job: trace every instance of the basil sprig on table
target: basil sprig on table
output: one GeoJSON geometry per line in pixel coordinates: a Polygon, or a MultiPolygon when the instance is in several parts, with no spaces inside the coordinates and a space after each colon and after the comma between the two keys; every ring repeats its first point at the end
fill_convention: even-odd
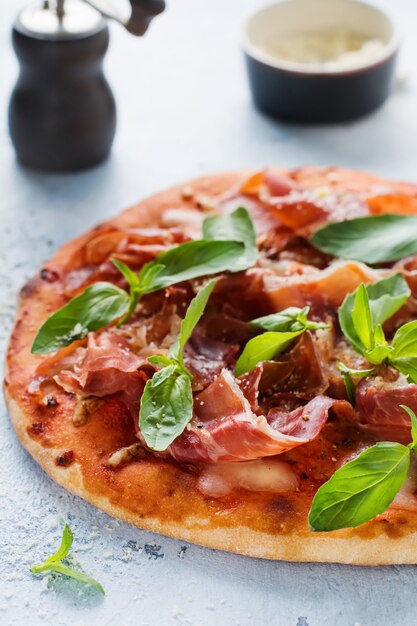
{"type": "Polygon", "coordinates": [[[101,584],[91,577],[83,572],[77,570],[62,562],[67,556],[73,543],[73,534],[68,524],[65,524],[62,537],[61,544],[56,553],[46,559],[43,563],[32,566],[30,571],[35,574],[39,574],[48,571],[55,572],[68,577],[75,579],[80,582],[93,587],[98,591],[104,595],[105,592],[101,584]]]}
{"type": "Polygon", "coordinates": [[[354,293],[347,296],[339,310],[339,320],[342,331],[352,344],[356,351],[362,355],[372,364],[376,365],[386,363],[392,366],[408,377],[411,382],[417,383],[417,321],[408,322],[396,330],[390,346],[386,339],[381,325],[402,306],[410,295],[410,291],[406,282],[402,276],[397,274],[371,285],[361,285],[354,293]]]}
{"type": "Polygon", "coordinates": [[[166,450],[169,446],[183,431],[193,415],[193,399],[191,383],[192,377],[185,366],[183,358],[183,350],[193,331],[203,313],[216,281],[213,280],[203,288],[199,292],[191,302],[181,323],[179,336],[172,346],[167,356],[156,355],[147,359],[152,363],[162,368],[146,383],[140,404],[139,421],[140,431],[147,445],[156,452],[166,450]]]}
{"type": "Polygon", "coordinates": [[[375,264],[398,260],[417,253],[417,216],[389,214],[373,216],[361,217],[349,220],[329,224],[315,232],[310,238],[311,243],[322,252],[338,257],[360,261],[371,264],[375,264]]]}
{"type": "Polygon", "coordinates": [[[294,339],[307,330],[316,330],[329,327],[325,324],[313,322],[308,320],[309,306],[302,309],[291,307],[280,312],[252,320],[249,325],[268,331],[251,339],[246,345],[236,364],[234,374],[239,376],[252,370],[261,362],[272,359],[288,347],[294,339]]]}
{"type": "Polygon", "coordinates": [[[192,279],[225,271],[235,272],[244,270],[256,263],[258,252],[256,246],[256,237],[252,221],[246,209],[239,208],[229,215],[206,218],[203,224],[203,239],[188,242],[177,246],[161,254],[154,260],[144,265],[138,275],[123,263],[113,258],[113,262],[129,284],[129,293],[108,282],[101,282],[88,287],[78,296],[74,298],[48,318],[37,333],[32,348],[33,353],[47,353],[56,351],[78,339],[82,339],[91,331],[95,331],[118,320],[122,323],[127,321],[142,296],[183,281],[192,279]]]}
{"type": "Polygon", "coordinates": [[[356,527],[370,520],[387,510],[406,479],[409,469],[411,452],[417,454],[417,419],[413,411],[408,407],[401,405],[410,417],[411,421],[412,442],[407,446],[392,442],[380,442],[362,452],[353,460],[340,467],[327,482],[319,488],[313,500],[309,515],[309,522],[310,530],[321,532],[356,527]]]}

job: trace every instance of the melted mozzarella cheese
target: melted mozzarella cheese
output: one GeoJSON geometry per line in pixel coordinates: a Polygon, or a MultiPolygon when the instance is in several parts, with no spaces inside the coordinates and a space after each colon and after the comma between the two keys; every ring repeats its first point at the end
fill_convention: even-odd
{"type": "Polygon", "coordinates": [[[214,498],[225,496],[237,488],[242,488],[252,491],[260,491],[278,493],[297,490],[299,484],[297,476],[287,463],[279,461],[260,459],[246,462],[239,462],[219,463],[207,466],[200,475],[197,486],[203,494],[214,498]]]}

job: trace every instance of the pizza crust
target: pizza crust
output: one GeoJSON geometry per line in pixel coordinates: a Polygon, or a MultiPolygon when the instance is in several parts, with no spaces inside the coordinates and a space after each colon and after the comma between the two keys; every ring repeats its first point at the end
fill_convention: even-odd
{"type": "MultiPolygon", "coordinates": [[[[333,562],[366,565],[417,563],[417,514],[413,511],[395,509],[356,529],[324,533],[309,533],[305,516],[294,509],[291,501],[276,494],[252,494],[242,490],[233,497],[214,501],[202,495],[195,487],[196,478],[188,471],[163,459],[137,460],[116,471],[103,469],[103,456],[123,446],[125,437],[132,444],[128,430],[114,433],[114,441],[108,440],[108,428],[99,420],[113,418],[110,412],[93,418],[84,431],[72,424],[70,403],[64,403],[53,419],[45,416],[45,411],[33,406],[26,392],[27,368],[32,368],[40,357],[29,354],[34,333],[50,311],[61,305],[63,297],[59,290],[36,277],[24,288],[16,324],[8,349],[5,393],[12,423],[21,442],[32,456],[54,481],[112,516],[147,530],[213,548],[255,557],[293,561],[333,562]],[[67,466],[57,465],[57,458],[64,450],[74,451],[75,461],[67,466]],[[44,431],[38,432],[33,428],[34,422],[46,425],[44,431]]],[[[177,206],[195,208],[193,202],[182,199],[182,185],[142,202],[102,225],[98,229],[114,224],[121,226],[146,226],[155,224],[165,209],[177,206]]],[[[248,176],[247,171],[202,178],[191,183],[195,198],[200,193],[217,196],[248,176]]],[[[75,253],[91,234],[87,233],[62,247],[48,264],[51,268],[64,266],[68,257],[75,253]]],[[[367,185],[384,182],[367,176],[367,185]]],[[[399,185],[399,189],[410,190],[411,186],[399,185]]],[[[314,171],[308,170],[308,176],[314,176],[314,171]]]]}

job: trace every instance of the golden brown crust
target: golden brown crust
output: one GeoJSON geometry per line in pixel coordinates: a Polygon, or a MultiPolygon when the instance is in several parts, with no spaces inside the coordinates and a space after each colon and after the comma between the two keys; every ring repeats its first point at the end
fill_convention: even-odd
{"type": "MultiPolygon", "coordinates": [[[[26,392],[30,375],[42,357],[30,354],[30,346],[35,332],[44,319],[65,301],[59,282],[52,283],[35,276],[23,289],[17,321],[11,338],[7,356],[6,396],[13,425],[21,442],[52,479],[109,514],[145,529],[215,548],[258,557],[296,561],[325,561],[369,565],[417,562],[417,513],[398,509],[392,510],[357,529],[320,534],[309,533],[307,526],[307,510],[312,496],[253,493],[241,490],[219,500],[208,499],[197,490],[195,471],[191,468],[153,457],[138,459],[115,469],[106,466],[106,460],[113,451],[136,442],[130,418],[118,399],[110,399],[96,408],[83,427],[73,425],[74,399],[57,389],[50,407],[40,402],[36,395],[26,392]]],[[[154,226],[165,209],[173,207],[195,208],[195,201],[182,199],[183,184],[144,201],[96,228],[95,232],[111,226],[154,226]]],[[[217,196],[244,179],[249,172],[240,172],[202,178],[191,183],[195,197],[201,194],[217,196]]],[[[311,185],[331,183],[327,178],[328,173],[339,175],[343,182],[357,180],[359,186],[385,183],[375,178],[344,171],[310,169],[292,175],[297,178],[310,181],[311,185]]],[[[61,248],[47,266],[58,271],[92,234],[88,233],[61,248]]],[[[416,190],[410,185],[397,185],[398,192],[416,190]]]]}

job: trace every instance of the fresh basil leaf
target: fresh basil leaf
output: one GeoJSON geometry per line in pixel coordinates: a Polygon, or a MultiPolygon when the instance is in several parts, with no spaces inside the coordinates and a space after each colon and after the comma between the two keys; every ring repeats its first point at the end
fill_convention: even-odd
{"type": "Polygon", "coordinates": [[[148,447],[156,451],[164,451],[181,434],[192,417],[193,411],[193,400],[190,376],[185,373],[175,374],[175,366],[170,366],[155,373],[152,379],[148,380],[145,386],[140,405],[139,425],[141,433],[148,447]]]}
{"type": "Polygon", "coordinates": [[[398,260],[417,253],[417,216],[412,216],[389,214],[361,217],[349,220],[329,224],[315,232],[310,238],[311,243],[322,252],[347,259],[352,259],[370,264],[374,264],[398,260]]]}
{"type": "MultiPolygon", "coordinates": [[[[395,274],[375,283],[366,285],[365,287],[368,297],[372,327],[382,324],[399,310],[410,296],[410,290],[407,283],[401,274],[395,274]]],[[[358,290],[346,296],[345,300],[339,310],[339,321],[342,331],[359,353],[363,354],[363,346],[355,329],[352,317],[356,295],[358,290]]],[[[361,324],[360,318],[357,323],[361,324]]]]}
{"type": "Polygon", "coordinates": [[[65,524],[62,537],[60,546],[56,552],[51,556],[46,559],[45,563],[60,561],[65,558],[68,554],[72,546],[74,537],[69,525],[66,522],[65,524]]]}
{"type": "Polygon", "coordinates": [[[410,418],[411,424],[411,428],[412,442],[407,446],[417,454],[417,417],[413,410],[409,407],[405,405],[401,404],[399,406],[406,411],[410,418]]]}
{"type": "Polygon", "coordinates": [[[312,531],[328,531],[359,526],[385,511],[392,502],[406,479],[410,463],[410,452],[407,446],[397,443],[381,442],[365,450],[355,459],[347,463],[335,472],[329,480],[319,488],[314,498],[309,515],[309,526],[312,531]]]}
{"type": "Polygon", "coordinates": [[[140,282],[138,274],[125,264],[117,259],[112,258],[112,261],[115,266],[121,273],[125,279],[128,283],[130,292],[130,302],[128,311],[124,317],[119,321],[118,326],[121,326],[130,318],[134,311],[140,298],[141,292],[140,282]]]}
{"type": "Polygon", "coordinates": [[[309,311],[309,307],[307,306],[302,309],[295,307],[290,307],[282,311],[258,318],[255,319],[249,322],[249,325],[261,328],[268,331],[277,332],[290,332],[302,330],[316,330],[330,327],[326,324],[309,321],[307,318],[309,311]]]}
{"type": "Polygon", "coordinates": [[[61,562],[57,562],[55,563],[51,563],[46,569],[63,575],[74,579],[82,583],[90,586],[94,588],[99,592],[104,595],[105,595],[104,589],[100,583],[93,578],[82,571],[76,570],[69,566],[61,562]]]}
{"type": "Polygon", "coordinates": [[[153,261],[144,265],[141,269],[138,275],[139,287],[139,291],[143,293],[149,293],[153,291],[153,284],[158,274],[162,272],[165,268],[165,266],[155,261],[153,261]]]}
{"type": "Polygon", "coordinates": [[[244,253],[237,262],[232,271],[237,271],[246,269],[252,266],[256,263],[258,256],[258,252],[256,244],[256,236],[252,220],[246,208],[240,207],[230,214],[206,218],[203,223],[203,238],[209,240],[225,240],[242,242],[244,245],[244,253]]]}
{"type": "Polygon", "coordinates": [[[104,282],[99,282],[88,287],[78,296],[72,299],[64,306],[49,317],[39,330],[32,345],[32,353],[38,353],[42,354],[54,352],[76,340],[84,338],[87,334],[111,323],[126,314],[130,305],[130,297],[125,291],[110,283],[104,282]]]}
{"type": "Polygon", "coordinates": [[[366,290],[368,295],[371,312],[372,322],[374,326],[382,324],[396,313],[405,303],[411,294],[408,284],[402,275],[397,273],[374,283],[366,285],[366,290]]]}
{"type": "Polygon", "coordinates": [[[373,329],[372,325],[368,294],[364,285],[361,284],[356,292],[352,314],[352,320],[354,328],[361,344],[367,350],[371,349],[374,343],[373,336],[373,329]]]}
{"type": "Polygon", "coordinates": [[[174,364],[172,360],[168,357],[164,355],[160,355],[156,354],[158,355],[153,355],[149,357],[147,357],[147,361],[161,368],[174,364]]]}
{"type": "MultiPolygon", "coordinates": [[[[239,271],[234,269],[244,251],[244,247],[242,243],[230,241],[218,241],[196,240],[181,245],[171,249],[159,255],[155,261],[149,262],[165,266],[150,283],[144,292],[149,293],[169,286],[179,282],[225,271],[239,271]]],[[[149,271],[153,268],[149,263],[145,271],[149,271]]]]}
{"type": "Polygon", "coordinates": [[[65,524],[61,544],[56,553],[46,559],[43,563],[32,566],[30,571],[35,574],[38,574],[47,571],[52,571],[75,579],[83,583],[91,586],[97,589],[100,593],[105,594],[103,587],[94,579],[83,572],[76,570],[61,562],[68,554],[73,542],[73,534],[68,524],[65,524]]]}
{"type": "Polygon", "coordinates": [[[303,330],[292,332],[266,332],[251,339],[246,345],[236,364],[234,374],[239,376],[254,369],[258,363],[272,359],[289,346],[293,340],[303,332],[303,330]]]}
{"type": "Polygon", "coordinates": [[[140,286],[139,275],[135,272],[128,266],[119,260],[113,257],[112,262],[115,266],[121,273],[127,281],[130,288],[131,292],[137,290],[140,286]]]}
{"type": "Polygon", "coordinates": [[[376,368],[365,369],[361,370],[354,369],[347,367],[344,363],[340,362],[337,364],[337,368],[342,375],[344,382],[348,398],[352,405],[355,406],[356,387],[353,378],[355,377],[362,378],[372,374],[376,368]]]}
{"type": "Polygon", "coordinates": [[[374,329],[373,336],[373,348],[364,352],[364,354],[368,361],[376,365],[381,363],[388,358],[389,358],[392,352],[392,347],[388,345],[381,325],[380,324],[374,329]]]}
{"type": "Polygon", "coordinates": [[[240,208],[228,215],[206,218],[203,224],[203,239],[182,244],[161,254],[153,261],[144,266],[142,273],[139,277],[141,281],[151,273],[155,265],[164,266],[144,287],[143,292],[147,293],[164,288],[176,283],[226,271],[233,272],[241,271],[250,267],[256,263],[258,252],[256,246],[256,238],[252,221],[246,209],[240,208]]]}
{"type": "Polygon", "coordinates": [[[409,378],[412,382],[417,383],[417,321],[412,321],[400,327],[395,334],[392,343],[392,352],[389,359],[391,364],[398,370],[409,378]]]}
{"type": "Polygon", "coordinates": [[[194,329],[203,314],[209,298],[217,281],[213,280],[203,287],[193,299],[187,309],[185,316],[181,322],[180,331],[178,338],[171,347],[169,353],[169,357],[177,360],[181,368],[185,370],[185,365],[183,359],[183,351],[186,344],[191,337],[194,329]]]}
{"type": "Polygon", "coordinates": [[[160,386],[168,377],[172,376],[176,373],[177,369],[177,365],[175,363],[171,363],[154,374],[152,379],[153,383],[153,388],[160,386]]]}

